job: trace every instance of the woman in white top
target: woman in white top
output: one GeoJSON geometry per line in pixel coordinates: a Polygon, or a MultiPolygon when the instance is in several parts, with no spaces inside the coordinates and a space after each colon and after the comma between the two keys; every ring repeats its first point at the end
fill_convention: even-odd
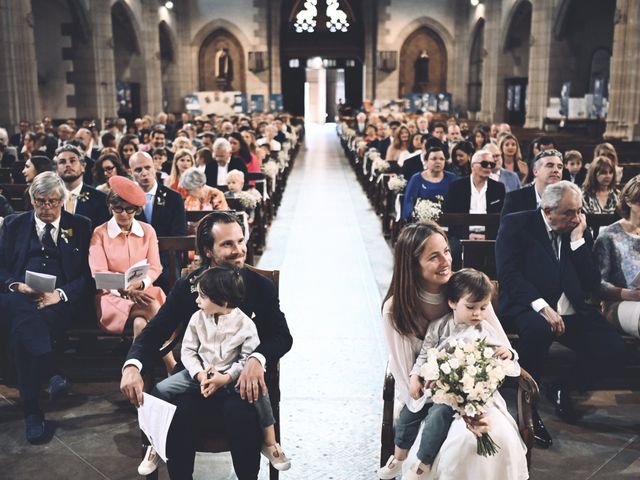
{"type": "MultiPolygon", "coordinates": [[[[395,379],[395,418],[409,399],[409,376],[430,323],[438,319],[450,311],[444,290],[451,276],[451,254],[445,233],[434,223],[408,224],[401,233],[395,248],[392,280],[383,305],[383,329],[389,353],[389,367],[395,379]]],[[[469,461],[469,457],[465,457],[465,461],[458,461],[456,456],[450,454],[449,445],[457,444],[456,451],[475,451],[477,437],[466,428],[464,420],[458,419],[453,422],[447,438],[429,476],[423,478],[455,480],[484,478],[514,479],[507,464],[491,460],[494,457],[470,457],[475,461],[469,461]]],[[[517,428],[511,419],[501,413],[490,417],[492,429],[517,428]]],[[[508,345],[507,337],[491,306],[489,306],[486,320],[508,345]]],[[[474,423],[482,426],[486,419],[479,417],[474,423]]],[[[410,457],[404,466],[408,468],[415,461],[410,457]]]]}

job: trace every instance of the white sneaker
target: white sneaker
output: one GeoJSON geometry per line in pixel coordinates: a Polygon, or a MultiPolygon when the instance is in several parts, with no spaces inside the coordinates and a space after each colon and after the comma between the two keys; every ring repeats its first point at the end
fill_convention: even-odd
{"type": "Polygon", "coordinates": [[[150,474],[156,470],[160,459],[157,453],[152,446],[148,446],[144,457],[138,468],[139,475],[145,476],[150,474]]]}
{"type": "Polygon", "coordinates": [[[418,461],[411,466],[410,470],[405,473],[402,480],[421,480],[425,478],[430,473],[431,469],[430,465],[425,465],[418,461]]]}
{"type": "Polygon", "coordinates": [[[402,466],[404,462],[403,460],[397,460],[392,454],[388,460],[386,464],[378,470],[378,477],[383,480],[393,480],[402,473],[402,466]]]}
{"type": "Polygon", "coordinates": [[[272,446],[263,445],[261,452],[270,462],[273,467],[277,470],[282,471],[288,470],[291,466],[291,462],[286,456],[282,450],[281,446],[277,443],[272,446]]]}

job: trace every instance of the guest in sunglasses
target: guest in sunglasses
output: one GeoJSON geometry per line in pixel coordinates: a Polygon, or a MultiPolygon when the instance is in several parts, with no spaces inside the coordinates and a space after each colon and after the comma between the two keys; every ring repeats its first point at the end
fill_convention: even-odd
{"type": "MultiPolygon", "coordinates": [[[[475,213],[479,214],[500,213],[504,204],[505,188],[503,184],[490,178],[492,171],[496,166],[491,153],[485,150],[481,150],[474,153],[471,160],[471,175],[458,179],[451,183],[443,205],[443,213],[475,213]]],[[[462,251],[460,240],[465,239],[475,240],[496,239],[497,229],[493,227],[488,228],[478,225],[467,228],[461,227],[449,227],[449,238],[452,254],[454,271],[461,267],[461,255],[462,251]]]]}
{"type": "MultiPolygon", "coordinates": [[[[139,280],[135,280],[125,288],[117,290],[99,290],[96,301],[98,318],[101,328],[110,333],[122,334],[127,322],[132,321],[134,338],[139,334],[165,301],[165,295],[161,288],[152,285],[162,271],[156,233],[151,225],[137,220],[134,217],[141,212],[146,202],[146,196],[143,190],[134,182],[122,176],[112,176],[109,180],[110,193],[107,200],[112,219],[96,228],[91,239],[89,251],[89,264],[93,277],[99,272],[123,273],[136,264],[146,262],[149,266],[146,275],[139,280]]],[[[169,374],[175,365],[174,356],[170,353],[163,358],[169,374]]]]}
{"type": "Polygon", "coordinates": [[[111,153],[107,153],[100,156],[94,165],[93,170],[93,177],[97,189],[107,194],[109,193],[110,189],[108,182],[111,177],[116,176],[121,176],[126,177],[127,175],[125,168],[120,159],[116,154],[111,153]]]}

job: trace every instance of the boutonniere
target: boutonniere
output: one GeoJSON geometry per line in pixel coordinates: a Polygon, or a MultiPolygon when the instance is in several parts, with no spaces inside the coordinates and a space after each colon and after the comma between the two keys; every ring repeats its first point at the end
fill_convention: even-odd
{"type": "Polygon", "coordinates": [[[166,205],[166,202],[167,192],[161,191],[156,193],[156,202],[155,202],[157,206],[162,206],[166,205]]]}
{"type": "Polygon", "coordinates": [[[198,277],[198,275],[194,275],[189,279],[190,287],[190,293],[196,293],[197,291],[197,286],[196,282],[198,277]]]}
{"type": "Polygon", "coordinates": [[[81,192],[77,197],[77,201],[83,203],[89,200],[90,196],[90,192],[86,191],[85,192],[81,192]]]}
{"type": "Polygon", "coordinates": [[[61,238],[66,242],[64,243],[69,243],[69,238],[70,240],[73,236],[73,230],[72,228],[66,229],[62,229],[61,227],[60,234],[61,238]]]}

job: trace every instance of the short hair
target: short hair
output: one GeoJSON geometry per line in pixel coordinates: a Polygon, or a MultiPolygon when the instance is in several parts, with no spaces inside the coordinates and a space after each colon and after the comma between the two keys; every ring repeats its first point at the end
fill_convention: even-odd
{"type": "Polygon", "coordinates": [[[231,213],[223,211],[213,211],[199,221],[196,230],[196,248],[201,259],[203,262],[207,257],[207,250],[213,250],[214,239],[213,236],[212,229],[215,224],[220,223],[226,224],[237,223],[244,233],[244,225],[237,216],[231,213]]]}
{"type": "Polygon", "coordinates": [[[542,166],[544,158],[552,157],[556,157],[563,161],[563,155],[560,151],[553,149],[545,150],[540,152],[534,157],[533,164],[533,170],[539,170],[542,166]]]}
{"type": "Polygon", "coordinates": [[[625,219],[628,220],[631,214],[630,205],[640,203],[640,173],[628,181],[623,188],[620,194],[617,206],[617,210],[620,216],[625,219]]]}
{"type": "Polygon", "coordinates": [[[205,185],[206,183],[206,177],[205,173],[200,170],[196,167],[190,167],[183,173],[179,180],[179,187],[183,188],[187,191],[196,189],[205,185]]]}
{"type": "Polygon", "coordinates": [[[564,162],[565,164],[569,162],[570,161],[579,161],[583,164],[583,158],[581,153],[577,150],[569,150],[565,152],[564,157],[564,162]]]}
{"type": "Polygon", "coordinates": [[[160,155],[161,156],[168,157],[168,155],[166,149],[161,147],[162,148],[156,148],[152,150],[152,156],[160,155]]]}
{"type": "Polygon", "coordinates": [[[483,149],[475,152],[471,158],[470,164],[477,163],[475,162],[479,161],[478,159],[485,156],[489,156],[493,161],[493,155],[490,151],[483,149]]]}
{"type": "Polygon", "coordinates": [[[541,200],[541,207],[544,209],[548,208],[552,210],[556,209],[560,202],[567,192],[571,191],[580,197],[582,197],[582,192],[578,186],[571,182],[566,180],[562,180],[554,184],[548,185],[542,195],[541,200]]]}
{"type": "Polygon", "coordinates": [[[427,149],[425,156],[425,160],[426,158],[427,160],[432,153],[441,152],[445,153],[444,152],[443,148],[435,146],[427,149]]]}
{"type": "Polygon", "coordinates": [[[245,177],[243,172],[239,170],[235,169],[230,171],[229,171],[226,178],[227,182],[230,180],[236,179],[244,183],[245,177]]]}
{"type": "Polygon", "coordinates": [[[65,144],[57,149],[55,152],[54,162],[57,164],[58,159],[59,155],[66,152],[70,152],[76,155],[81,163],[85,163],[84,155],[79,148],[74,145],[70,144],[65,144]]]}
{"type": "Polygon", "coordinates": [[[108,132],[107,132],[102,135],[101,140],[101,144],[105,147],[114,142],[115,142],[116,138],[112,133],[108,132]]]}
{"type": "Polygon", "coordinates": [[[220,138],[216,139],[212,147],[212,148],[214,152],[217,150],[222,150],[226,152],[224,153],[230,153],[231,151],[231,145],[227,139],[223,138],[220,138]]]}
{"type": "Polygon", "coordinates": [[[37,174],[29,188],[29,194],[31,198],[32,202],[36,197],[50,195],[57,192],[61,199],[65,197],[66,192],[64,183],[60,177],[55,173],[51,171],[48,171],[37,174]]]}
{"type": "Polygon", "coordinates": [[[157,134],[161,134],[166,137],[167,133],[164,127],[156,127],[151,130],[150,135],[152,137],[157,134]]]}
{"type": "Polygon", "coordinates": [[[542,144],[547,145],[553,145],[554,150],[557,146],[557,145],[554,138],[549,136],[542,136],[537,139],[537,144],[538,146],[542,144]]]}
{"type": "Polygon", "coordinates": [[[447,299],[452,302],[457,303],[463,297],[469,295],[471,302],[479,302],[491,297],[493,290],[493,286],[488,276],[484,273],[472,268],[463,268],[452,275],[446,286],[447,299]]]}
{"type": "Polygon", "coordinates": [[[212,267],[206,270],[196,278],[197,286],[201,293],[217,305],[232,308],[240,307],[245,294],[245,285],[239,268],[234,266],[225,266],[212,267]]]}
{"type": "Polygon", "coordinates": [[[445,131],[446,131],[445,125],[443,123],[439,122],[435,122],[433,123],[432,123],[430,131],[432,132],[435,131],[436,128],[442,128],[444,132],[445,131]]]}

